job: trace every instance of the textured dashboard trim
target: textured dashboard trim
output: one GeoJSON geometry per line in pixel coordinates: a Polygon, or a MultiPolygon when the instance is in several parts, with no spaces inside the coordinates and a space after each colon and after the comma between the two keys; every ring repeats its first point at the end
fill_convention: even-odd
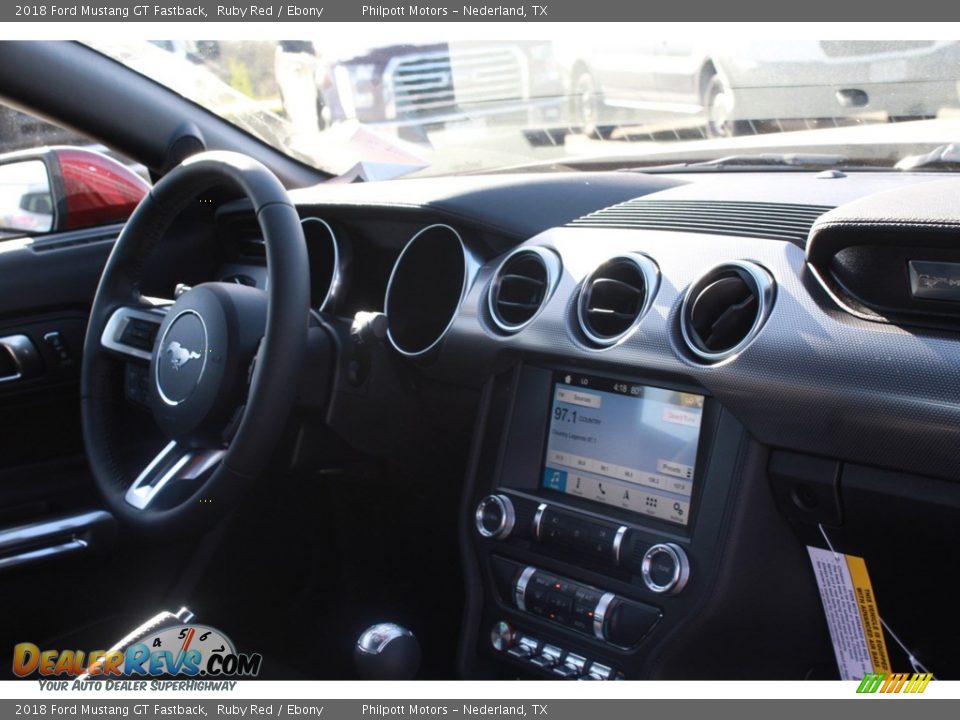
{"type": "Polygon", "coordinates": [[[825,213],[832,210],[832,206],[766,202],[681,199],[669,199],[641,197],[600,210],[573,221],[570,225],[599,228],[629,228],[667,231],[708,232],[714,235],[753,237],[790,241],[802,247],[814,222],[825,213]]]}
{"type": "Polygon", "coordinates": [[[960,453],[960,338],[948,333],[910,331],[857,318],[836,310],[807,268],[803,251],[791,243],[749,238],[719,239],[710,235],[610,229],[556,228],[529,241],[558,251],[565,267],[556,292],[535,321],[514,336],[502,337],[489,328],[480,310],[495,260],[481,270],[442,347],[439,361],[452,372],[485,375],[519,354],[565,362],[655,373],[667,377],[689,378],[713,395],[762,442],[784,448],[955,479],[960,453]],[[734,259],[751,260],[763,265],[778,282],[778,296],[762,332],[739,355],[724,363],[706,366],[695,361],[681,342],[678,317],[682,295],[693,280],[709,267],[734,259]],[[598,351],[586,344],[574,329],[577,286],[601,259],[626,252],[644,252],[661,266],[662,282],[652,307],[634,333],[613,347],[598,351]]]}

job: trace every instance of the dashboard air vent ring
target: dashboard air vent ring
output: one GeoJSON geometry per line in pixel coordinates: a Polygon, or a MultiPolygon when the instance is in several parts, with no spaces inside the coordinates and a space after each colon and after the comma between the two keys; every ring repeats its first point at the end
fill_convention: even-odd
{"type": "Polygon", "coordinates": [[[434,224],[420,230],[407,243],[396,260],[387,285],[384,308],[388,323],[387,339],[396,351],[409,358],[430,358],[454,322],[457,313],[475,276],[479,263],[455,229],[445,224],[434,224]]]}
{"type": "Polygon", "coordinates": [[[505,333],[515,333],[533,321],[553,292],[560,276],[561,264],[557,255],[548,249],[534,246],[518,248],[507,255],[494,274],[487,297],[490,317],[495,325],[505,333]]]}
{"type": "Polygon", "coordinates": [[[591,343],[603,347],[613,345],[632,331],[650,307],[659,285],[659,267],[648,257],[638,253],[629,253],[609,259],[592,272],[583,282],[577,302],[577,321],[582,332],[591,343]]]}
{"type": "Polygon", "coordinates": [[[733,261],[711,268],[691,285],[685,296],[681,307],[680,322],[682,336],[688,348],[701,360],[716,362],[735,355],[747,346],[757,334],[770,313],[775,295],[775,284],[769,273],[757,264],[747,261],[733,261]]]}

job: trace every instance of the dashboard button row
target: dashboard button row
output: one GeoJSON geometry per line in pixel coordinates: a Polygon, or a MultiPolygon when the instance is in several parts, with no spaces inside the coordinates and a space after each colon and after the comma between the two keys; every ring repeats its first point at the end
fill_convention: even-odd
{"type": "Polygon", "coordinates": [[[611,667],[566,650],[559,646],[541,641],[532,636],[518,633],[505,621],[499,621],[493,627],[490,634],[491,644],[495,650],[559,679],[604,680],[623,680],[623,675],[611,667]],[[508,648],[502,643],[505,637],[511,638],[511,644],[508,648]]]}

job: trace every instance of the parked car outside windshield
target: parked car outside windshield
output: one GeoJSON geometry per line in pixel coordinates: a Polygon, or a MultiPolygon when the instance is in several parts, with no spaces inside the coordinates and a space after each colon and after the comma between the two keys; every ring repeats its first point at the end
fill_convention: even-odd
{"type": "Polygon", "coordinates": [[[244,42],[201,42],[202,51],[186,51],[177,43],[97,41],[91,45],[296,158],[334,174],[353,173],[365,179],[481,172],[536,164],[561,168],[597,161],[625,167],[675,162],[701,162],[741,154],[832,152],[847,165],[890,166],[908,156],[927,152],[957,137],[960,118],[960,43],[953,41],[818,41],[781,39],[732,44],[638,37],[634,34],[593,40],[553,42],[543,40],[457,41],[428,36],[376,43],[359,37],[324,36],[244,42]]]}

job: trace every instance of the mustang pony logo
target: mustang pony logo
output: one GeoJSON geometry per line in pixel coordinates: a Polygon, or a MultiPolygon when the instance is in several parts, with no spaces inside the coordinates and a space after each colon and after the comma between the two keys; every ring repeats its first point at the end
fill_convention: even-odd
{"type": "Polygon", "coordinates": [[[166,348],[165,353],[169,355],[171,363],[174,369],[178,370],[189,361],[193,359],[198,359],[201,357],[200,353],[195,352],[181,346],[178,341],[172,341],[166,348]]]}

